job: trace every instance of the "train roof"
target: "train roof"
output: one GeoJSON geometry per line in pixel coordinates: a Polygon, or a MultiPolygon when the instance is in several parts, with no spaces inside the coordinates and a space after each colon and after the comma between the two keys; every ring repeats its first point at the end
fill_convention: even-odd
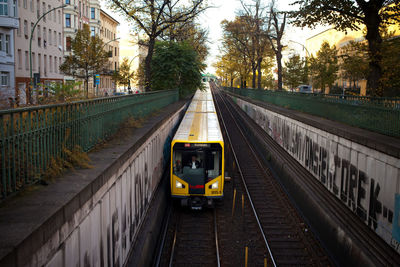
{"type": "Polygon", "coordinates": [[[208,112],[215,113],[216,111],[213,101],[206,101],[192,100],[187,110],[187,112],[208,112]]]}
{"type": "Polygon", "coordinates": [[[204,86],[206,87],[202,90],[197,90],[194,96],[193,95],[193,100],[202,101],[213,101],[213,99],[211,91],[209,87],[210,86],[204,86]]]}
{"type": "Polygon", "coordinates": [[[173,141],[190,142],[199,142],[203,143],[210,142],[223,142],[223,139],[214,104],[211,92],[209,87],[202,91],[197,90],[175,135],[173,141]]]}
{"type": "Polygon", "coordinates": [[[187,112],[184,117],[177,131],[173,140],[175,141],[194,142],[199,142],[203,143],[210,142],[222,142],[223,140],[221,131],[216,113],[207,113],[187,112]]]}

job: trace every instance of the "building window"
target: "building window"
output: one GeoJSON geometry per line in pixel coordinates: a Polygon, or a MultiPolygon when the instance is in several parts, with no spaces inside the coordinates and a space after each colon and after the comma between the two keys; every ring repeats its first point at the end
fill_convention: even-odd
{"type": "Polygon", "coordinates": [[[41,47],[41,28],[39,24],[37,27],[38,42],[38,46],[41,47]]]}
{"type": "Polygon", "coordinates": [[[0,33],[0,51],[3,51],[4,35],[3,33],[0,33]]]}
{"type": "Polygon", "coordinates": [[[47,45],[47,34],[45,26],[43,29],[43,45],[45,49],[47,45]]]}
{"type": "Polygon", "coordinates": [[[70,4],[70,0],[66,0],[65,3],[66,4],[70,5],[68,4],[70,4]]]}
{"type": "Polygon", "coordinates": [[[28,51],[25,51],[25,70],[28,70],[29,68],[29,60],[28,51]]]}
{"type": "Polygon", "coordinates": [[[18,26],[17,30],[17,36],[21,36],[21,27],[22,27],[20,18],[18,18],[19,23],[18,21],[19,28],[18,26]]]}
{"type": "Polygon", "coordinates": [[[54,72],[57,73],[58,73],[57,62],[57,57],[54,57],[54,72]]]}
{"type": "Polygon", "coordinates": [[[40,15],[40,0],[37,0],[37,19],[39,19],[40,15]]]}
{"type": "Polygon", "coordinates": [[[53,71],[53,65],[52,56],[49,56],[49,72],[52,73],[53,71]]]}
{"type": "Polygon", "coordinates": [[[117,47],[115,47],[115,56],[117,56],[117,47]]]}
{"type": "Polygon", "coordinates": [[[66,51],[71,51],[71,37],[66,37],[66,51]]]}
{"type": "Polygon", "coordinates": [[[32,70],[36,71],[36,61],[35,54],[33,51],[31,55],[32,61],[32,70]]]}
{"type": "Polygon", "coordinates": [[[27,8],[27,0],[23,0],[23,6],[26,10],[27,8]]]}
{"type": "Polygon", "coordinates": [[[95,27],[91,27],[91,36],[95,36],[95,27]]]}
{"type": "Polygon", "coordinates": [[[61,16],[61,12],[62,11],[58,10],[58,23],[61,24],[62,17],[61,16]]]}
{"type": "Polygon", "coordinates": [[[5,52],[8,54],[10,54],[10,35],[5,35],[5,52]]]}
{"type": "MultiPolygon", "coordinates": [[[[51,21],[52,13],[54,12],[50,12],[48,16],[49,16],[49,21],[51,21]]],[[[51,10],[51,6],[49,4],[48,7],[47,11],[48,9],[48,11],[51,10]]]]}
{"type": "Polygon", "coordinates": [[[91,8],[91,19],[95,19],[95,8],[91,8]]]}
{"type": "Polygon", "coordinates": [[[44,55],[44,59],[43,64],[44,62],[43,66],[44,64],[44,75],[47,76],[47,55],[44,55]]]}
{"type": "Polygon", "coordinates": [[[18,49],[17,53],[18,59],[18,69],[22,69],[22,53],[21,49],[18,49]]]}
{"type": "Polygon", "coordinates": [[[54,36],[53,41],[54,46],[57,46],[57,34],[55,30],[54,32],[54,35],[53,38],[54,36]]]}
{"type": "Polygon", "coordinates": [[[2,72],[0,73],[1,79],[1,86],[9,86],[9,72],[2,72]]]}
{"type": "Polygon", "coordinates": [[[31,12],[34,12],[34,4],[33,0],[30,0],[30,8],[31,12]]]}
{"type": "Polygon", "coordinates": [[[4,16],[8,16],[8,0],[0,0],[0,15],[4,16]]]}
{"type": "Polygon", "coordinates": [[[38,54],[38,71],[40,74],[41,70],[41,54],[38,54]]]}
{"type": "Polygon", "coordinates": [[[31,29],[30,33],[32,33],[32,39],[36,38],[35,37],[35,32],[32,32],[33,26],[34,28],[34,23],[31,23],[31,29]]]}
{"type": "Polygon", "coordinates": [[[67,28],[71,28],[71,15],[69,14],[65,14],[65,24],[67,28]]]}
{"type": "MultiPolygon", "coordinates": [[[[46,12],[46,5],[44,1],[42,4],[43,6],[42,8],[43,16],[46,12]]],[[[44,16],[43,19],[44,22],[46,22],[46,16],[44,16]]]]}
{"type": "Polygon", "coordinates": [[[61,33],[58,34],[59,37],[58,44],[61,45],[61,33]]]}
{"type": "Polygon", "coordinates": [[[52,45],[52,32],[50,28],[48,31],[48,37],[49,45],[52,45]]]}

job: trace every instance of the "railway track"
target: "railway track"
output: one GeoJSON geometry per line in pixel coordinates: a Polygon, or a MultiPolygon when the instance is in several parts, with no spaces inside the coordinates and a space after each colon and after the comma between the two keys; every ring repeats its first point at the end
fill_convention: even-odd
{"type": "MultiPolygon", "coordinates": [[[[351,211],[345,206],[338,202],[335,196],[327,193],[321,184],[309,175],[308,171],[296,162],[287,167],[287,171],[291,173],[295,173],[298,178],[295,182],[317,203],[324,203],[325,208],[324,212],[331,215],[327,216],[335,219],[337,224],[347,231],[358,243],[359,250],[364,254],[363,264],[377,266],[398,266],[400,262],[400,257],[398,253],[391,248],[377,235],[372,231],[351,211]]],[[[256,149],[261,153],[265,153],[266,148],[273,153],[276,153],[276,160],[280,162],[290,162],[296,161],[286,152],[282,152],[282,148],[273,139],[269,137],[267,133],[253,121],[249,121],[250,126],[249,129],[244,129],[247,135],[251,130],[251,135],[256,137],[259,143],[256,149]]],[[[241,109],[235,117],[245,117],[246,115],[241,109]]],[[[348,264],[350,263],[341,259],[336,259],[338,264],[348,264]]],[[[360,263],[360,258],[355,259],[350,259],[354,264],[360,263]]],[[[334,251],[337,253],[344,253],[340,251],[334,251]]],[[[319,231],[323,231],[321,228],[319,231]]]]}
{"type": "Polygon", "coordinates": [[[166,224],[170,229],[169,238],[167,237],[168,233],[166,231],[164,236],[156,266],[220,266],[220,260],[218,242],[218,234],[216,210],[212,210],[208,209],[200,211],[192,211],[179,207],[172,207],[172,211],[166,224]],[[170,241],[166,241],[168,238],[170,241]]]}
{"type": "Polygon", "coordinates": [[[274,266],[292,265],[313,266],[328,266],[332,264],[329,258],[321,247],[319,243],[308,229],[308,227],[279,184],[272,176],[271,172],[263,166],[256,153],[247,141],[247,137],[243,132],[237,121],[238,116],[235,112],[235,108],[221,96],[219,92],[214,90],[215,103],[221,119],[222,128],[225,128],[228,138],[225,142],[229,142],[236,164],[238,173],[259,228],[269,255],[269,262],[274,266]]]}

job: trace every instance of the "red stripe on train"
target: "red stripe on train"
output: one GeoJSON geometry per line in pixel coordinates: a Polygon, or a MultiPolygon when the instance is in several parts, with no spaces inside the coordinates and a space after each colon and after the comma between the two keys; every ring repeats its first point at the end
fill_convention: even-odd
{"type": "Polygon", "coordinates": [[[190,189],[203,189],[204,187],[204,185],[190,185],[190,187],[189,185],[190,189]]]}

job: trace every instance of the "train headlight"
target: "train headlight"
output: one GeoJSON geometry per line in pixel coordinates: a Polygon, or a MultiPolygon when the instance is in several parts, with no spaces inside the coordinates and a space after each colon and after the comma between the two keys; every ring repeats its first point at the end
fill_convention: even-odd
{"type": "Polygon", "coordinates": [[[218,189],[218,181],[217,181],[213,183],[209,188],[212,189],[218,189]]]}
{"type": "Polygon", "coordinates": [[[181,182],[177,181],[176,182],[176,188],[184,188],[184,186],[181,182]]]}

